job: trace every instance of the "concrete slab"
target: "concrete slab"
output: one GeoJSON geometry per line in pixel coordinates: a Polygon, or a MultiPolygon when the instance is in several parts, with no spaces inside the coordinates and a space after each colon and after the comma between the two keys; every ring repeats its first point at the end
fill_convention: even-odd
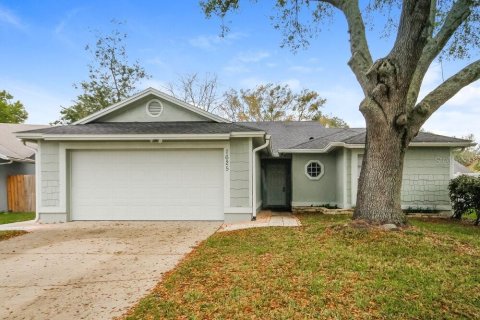
{"type": "Polygon", "coordinates": [[[200,242],[215,232],[220,226],[220,222],[77,222],[49,225],[30,225],[37,228],[27,234],[0,243],[0,319],[109,319],[122,314],[156,285],[164,273],[170,270],[189,252],[200,242]]]}
{"type": "Polygon", "coordinates": [[[257,219],[255,221],[251,221],[234,223],[223,224],[219,231],[220,232],[230,231],[250,228],[271,227],[297,227],[301,225],[300,220],[289,212],[282,212],[262,211],[257,215],[257,219]]]}

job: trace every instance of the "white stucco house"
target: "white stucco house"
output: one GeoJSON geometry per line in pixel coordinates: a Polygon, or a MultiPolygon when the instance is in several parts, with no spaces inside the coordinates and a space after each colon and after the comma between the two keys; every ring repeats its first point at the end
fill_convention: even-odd
{"type": "MultiPolygon", "coordinates": [[[[316,122],[277,122],[233,123],[185,103],[154,89],[149,88],[121,102],[87,117],[72,125],[53,127],[16,133],[18,138],[37,143],[37,218],[43,222],[62,222],[76,220],[246,220],[253,219],[261,208],[286,209],[302,206],[334,205],[343,208],[350,208],[356,204],[357,181],[364,151],[365,130],[360,128],[347,129],[326,128],[316,122]]],[[[447,187],[449,179],[453,176],[452,150],[472,145],[471,141],[421,132],[411,144],[406,156],[402,194],[403,206],[444,210],[450,209],[447,187]]]]}

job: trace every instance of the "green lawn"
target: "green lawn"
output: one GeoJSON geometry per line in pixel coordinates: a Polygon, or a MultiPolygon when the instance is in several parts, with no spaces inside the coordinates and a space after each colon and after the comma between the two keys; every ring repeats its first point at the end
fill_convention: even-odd
{"type": "Polygon", "coordinates": [[[447,220],[435,221],[411,220],[412,228],[397,232],[385,232],[374,230],[354,229],[346,225],[349,217],[341,216],[303,215],[301,219],[303,226],[298,228],[262,228],[215,234],[203,243],[160,283],[154,291],[143,299],[130,312],[126,319],[252,319],[301,319],[310,318],[333,319],[458,319],[463,318],[480,319],[480,228],[447,220]]]}
{"type": "Polygon", "coordinates": [[[35,219],[35,213],[31,212],[23,213],[12,212],[8,213],[0,213],[0,224],[4,224],[17,222],[31,220],[35,219]]]}

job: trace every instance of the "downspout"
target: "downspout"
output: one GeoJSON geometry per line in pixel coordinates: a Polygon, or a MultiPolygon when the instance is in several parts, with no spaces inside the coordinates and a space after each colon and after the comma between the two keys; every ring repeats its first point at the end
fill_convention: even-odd
{"type": "Polygon", "coordinates": [[[252,177],[251,182],[252,180],[251,187],[252,193],[251,197],[252,201],[252,216],[251,220],[254,221],[256,220],[256,209],[257,211],[256,204],[256,155],[257,151],[259,151],[267,147],[270,143],[271,136],[266,134],[265,138],[266,142],[262,145],[254,149],[253,148],[252,155],[252,177]]]}
{"type": "Polygon", "coordinates": [[[13,162],[13,160],[10,160],[7,162],[0,163],[0,165],[6,165],[14,163],[13,162]]]}

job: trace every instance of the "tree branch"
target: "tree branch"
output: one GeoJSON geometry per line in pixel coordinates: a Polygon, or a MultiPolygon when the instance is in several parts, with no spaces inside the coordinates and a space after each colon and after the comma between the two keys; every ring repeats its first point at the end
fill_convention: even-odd
{"type": "Polygon", "coordinates": [[[472,0],[458,0],[452,7],[447,16],[444,23],[437,34],[435,36],[431,35],[424,49],[412,79],[407,98],[407,107],[409,111],[414,108],[420,89],[423,79],[427,71],[434,59],[438,56],[452,36],[461,24],[467,19],[471,12],[472,0]]]}
{"type": "Polygon", "coordinates": [[[388,56],[394,63],[402,66],[398,71],[398,80],[400,91],[407,93],[408,87],[410,83],[415,70],[424,48],[428,41],[431,21],[431,10],[432,0],[404,0],[396,39],[393,47],[388,56]]]}
{"type": "Polygon", "coordinates": [[[341,11],[342,11],[346,19],[348,26],[348,30],[350,37],[350,43],[351,57],[348,64],[354,73],[362,88],[365,94],[368,90],[368,81],[366,77],[366,73],[373,63],[373,62],[366,38],[365,26],[359,6],[358,0],[323,0],[323,1],[332,5],[341,11]]]}
{"type": "Polygon", "coordinates": [[[456,94],[463,88],[479,79],[480,79],[480,60],[477,60],[464,68],[460,71],[448,79],[427,95],[414,109],[409,112],[409,133],[410,139],[414,137],[428,118],[446,102],[456,94]]]}

